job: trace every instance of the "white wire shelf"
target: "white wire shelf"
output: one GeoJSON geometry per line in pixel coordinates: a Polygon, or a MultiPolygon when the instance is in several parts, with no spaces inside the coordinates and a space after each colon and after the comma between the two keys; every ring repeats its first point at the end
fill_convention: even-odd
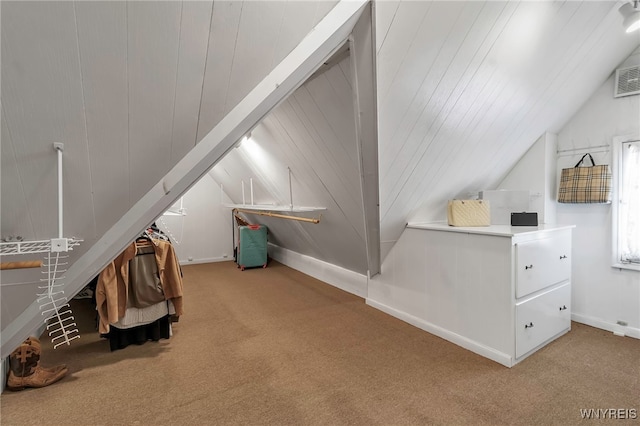
{"type": "MultiPolygon", "coordinates": [[[[0,242],[0,255],[16,255],[34,253],[43,253],[50,252],[52,247],[51,240],[40,240],[38,241],[27,241],[5,242],[0,242]]],[[[67,241],[68,250],[72,250],[74,247],[79,245],[82,240],[70,238],[67,241]]]]}

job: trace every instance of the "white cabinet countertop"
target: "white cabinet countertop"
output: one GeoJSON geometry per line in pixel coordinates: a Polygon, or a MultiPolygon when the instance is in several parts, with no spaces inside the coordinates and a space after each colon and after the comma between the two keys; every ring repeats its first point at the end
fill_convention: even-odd
{"type": "Polygon", "coordinates": [[[432,230],[463,233],[489,235],[507,237],[513,237],[531,235],[535,234],[540,235],[541,232],[548,231],[555,231],[563,229],[570,229],[575,227],[575,225],[559,225],[541,224],[537,226],[521,226],[499,225],[494,225],[478,227],[460,227],[450,226],[445,222],[416,222],[407,224],[407,228],[417,229],[432,230]]]}

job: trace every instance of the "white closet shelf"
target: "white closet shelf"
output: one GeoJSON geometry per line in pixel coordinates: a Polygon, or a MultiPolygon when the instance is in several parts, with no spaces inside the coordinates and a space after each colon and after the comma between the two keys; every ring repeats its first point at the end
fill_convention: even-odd
{"type": "MultiPolygon", "coordinates": [[[[0,255],[14,255],[30,253],[41,253],[50,252],[52,247],[51,240],[42,240],[38,241],[27,241],[5,242],[0,243],[0,255]]],[[[74,247],[80,244],[82,240],[71,238],[67,239],[68,248],[70,251],[74,247]]]]}
{"type": "Polygon", "coordinates": [[[276,205],[263,205],[241,204],[224,204],[224,207],[231,208],[237,208],[245,210],[251,210],[262,211],[298,213],[324,211],[328,209],[325,207],[320,207],[292,206],[276,205]]]}
{"type": "Polygon", "coordinates": [[[184,212],[167,211],[163,213],[163,216],[186,216],[186,213],[184,212]]]}

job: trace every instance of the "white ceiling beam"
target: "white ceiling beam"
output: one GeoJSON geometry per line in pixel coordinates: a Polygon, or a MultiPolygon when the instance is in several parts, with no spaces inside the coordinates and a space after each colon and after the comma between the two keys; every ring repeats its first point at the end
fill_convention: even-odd
{"type": "Polygon", "coordinates": [[[360,173],[362,200],[364,213],[365,237],[369,278],[380,273],[381,254],[380,246],[379,179],[378,154],[377,89],[376,69],[375,32],[373,14],[373,5],[370,4],[363,12],[350,37],[351,51],[351,68],[353,84],[357,147],[359,160],[358,164],[360,173]]]}
{"type": "MultiPolygon", "coordinates": [[[[74,295],[95,276],[150,224],[166,210],[228,152],[240,138],[254,127],[275,107],[304,82],[345,43],[369,0],[341,0],[285,59],[281,62],[181,160],[174,167],[168,174],[149,191],[113,226],[68,269],[64,290],[67,295],[74,295]]],[[[35,301],[10,324],[1,331],[1,357],[6,357],[21,341],[43,324],[38,305],[35,301]]]]}

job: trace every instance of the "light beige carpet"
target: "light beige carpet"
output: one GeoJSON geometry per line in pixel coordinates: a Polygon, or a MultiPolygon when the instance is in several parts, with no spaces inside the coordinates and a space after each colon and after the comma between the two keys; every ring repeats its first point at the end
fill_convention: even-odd
{"type": "Polygon", "coordinates": [[[571,332],[509,369],[416,328],[365,305],[363,300],[272,261],[267,269],[238,270],[232,262],[185,266],[185,314],[175,326],[173,338],[110,352],[108,342],[99,338],[93,327],[94,313],[87,300],[74,303],[75,314],[80,320],[82,338],[54,351],[44,340],[43,365],[49,366],[65,362],[71,373],[60,382],[49,387],[1,394],[1,425],[289,425],[564,424],[582,423],[580,409],[605,409],[640,410],[640,340],[615,336],[611,333],[574,323],[571,332]]]}

